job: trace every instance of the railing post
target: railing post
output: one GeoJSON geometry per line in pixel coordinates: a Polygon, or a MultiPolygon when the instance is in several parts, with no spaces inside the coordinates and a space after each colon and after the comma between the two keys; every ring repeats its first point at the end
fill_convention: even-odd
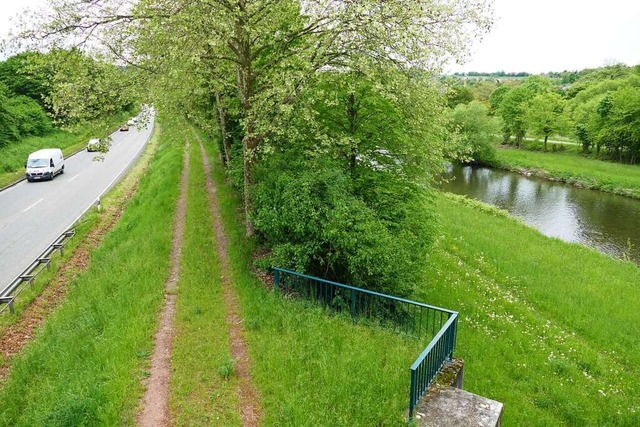
{"type": "Polygon", "coordinates": [[[277,294],[279,291],[279,278],[280,272],[278,269],[274,269],[274,289],[277,294]]]}
{"type": "Polygon", "coordinates": [[[351,312],[352,318],[355,322],[356,316],[356,291],[352,289],[351,292],[351,312]]]}
{"type": "Polygon", "coordinates": [[[413,417],[413,414],[415,406],[416,388],[417,386],[416,381],[417,383],[416,374],[416,370],[412,369],[410,369],[411,374],[410,385],[409,408],[409,419],[407,420],[411,421],[413,417]]]}

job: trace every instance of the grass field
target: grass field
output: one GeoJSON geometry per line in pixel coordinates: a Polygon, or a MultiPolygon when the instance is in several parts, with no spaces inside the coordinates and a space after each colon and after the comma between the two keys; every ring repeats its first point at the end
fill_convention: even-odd
{"type": "Polygon", "coordinates": [[[536,175],[565,182],[583,187],[595,189],[636,198],[640,198],[640,165],[629,165],[599,160],[581,156],[572,151],[560,152],[544,152],[503,148],[499,148],[496,154],[496,159],[491,166],[513,170],[526,170],[536,175]]]}
{"type": "MultiPolygon", "coordinates": [[[[101,136],[96,134],[96,129],[101,128],[106,125],[103,123],[97,124],[93,123],[89,123],[71,132],[68,131],[56,130],[52,134],[41,137],[29,137],[0,149],[0,188],[24,177],[24,165],[29,154],[43,148],[61,148],[65,157],[85,147],[88,139],[101,136]]],[[[110,129],[109,134],[117,129],[120,124],[125,121],[131,116],[132,112],[124,112],[111,119],[106,126],[110,129]]]]}
{"type": "Polygon", "coordinates": [[[631,263],[614,260],[584,247],[545,237],[494,208],[456,196],[439,196],[438,204],[442,230],[435,250],[430,256],[430,272],[417,299],[460,311],[457,354],[465,360],[465,389],[505,403],[503,425],[640,426],[640,368],[640,339],[636,327],[640,322],[640,269],[631,263]]]}

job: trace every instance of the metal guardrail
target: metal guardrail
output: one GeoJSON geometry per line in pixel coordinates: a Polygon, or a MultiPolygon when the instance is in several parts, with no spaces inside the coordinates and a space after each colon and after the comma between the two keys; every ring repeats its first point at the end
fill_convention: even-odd
{"type": "Polygon", "coordinates": [[[277,292],[282,292],[314,301],[334,311],[348,313],[355,322],[378,326],[419,339],[427,339],[429,343],[410,368],[411,377],[409,403],[409,420],[413,417],[414,408],[430,387],[443,365],[452,358],[456,341],[458,313],[453,311],[430,305],[326,280],[275,267],[274,272],[274,287],[277,292]]]}
{"type": "Polygon", "coordinates": [[[50,271],[51,265],[51,257],[58,250],[62,256],[64,247],[68,240],[75,235],[75,229],[69,229],[64,232],[46,249],[4,289],[0,292],[0,303],[6,304],[0,310],[0,314],[5,311],[8,306],[10,311],[14,313],[14,299],[28,286],[33,287],[34,280],[45,268],[50,271]]]}
{"type": "Polygon", "coordinates": [[[446,362],[452,359],[456,341],[458,313],[454,312],[436,335],[412,365],[410,369],[411,374],[409,406],[409,418],[411,419],[416,406],[432,384],[440,370],[446,362]]]}

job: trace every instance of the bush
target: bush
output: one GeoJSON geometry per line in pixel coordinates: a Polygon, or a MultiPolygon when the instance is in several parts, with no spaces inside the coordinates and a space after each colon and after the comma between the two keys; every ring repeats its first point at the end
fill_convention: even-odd
{"type": "Polygon", "coordinates": [[[19,137],[32,136],[42,136],[50,132],[52,129],[51,121],[41,106],[34,100],[26,96],[21,95],[7,100],[6,105],[7,111],[13,116],[19,137]]]}
{"type": "Polygon", "coordinates": [[[276,155],[255,170],[256,184],[253,189],[253,219],[258,237],[270,251],[267,261],[270,265],[283,267],[352,285],[401,296],[409,295],[422,273],[428,248],[432,240],[433,219],[424,193],[405,184],[405,194],[398,194],[394,188],[384,187],[384,183],[391,183],[394,179],[368,179],[368,197],[358,195],[350,177],[334,161],[318,158],[305,160],[284,155],[276,155]],[[384,200],[393,201],[385,205],[384,200]]]}

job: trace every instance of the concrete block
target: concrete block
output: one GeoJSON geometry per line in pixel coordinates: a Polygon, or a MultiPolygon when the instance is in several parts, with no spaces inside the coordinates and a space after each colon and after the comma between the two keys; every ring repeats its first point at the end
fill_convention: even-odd
{"type": "Polygon", "coordinates": [[[450,386],[441,389],[434,393],[430,394],[417,406],[415,414],[416,425],[420,427],[458,427],[462,426],[469,427],[500,427],[503,404],[499,402],[450,386]]]}

